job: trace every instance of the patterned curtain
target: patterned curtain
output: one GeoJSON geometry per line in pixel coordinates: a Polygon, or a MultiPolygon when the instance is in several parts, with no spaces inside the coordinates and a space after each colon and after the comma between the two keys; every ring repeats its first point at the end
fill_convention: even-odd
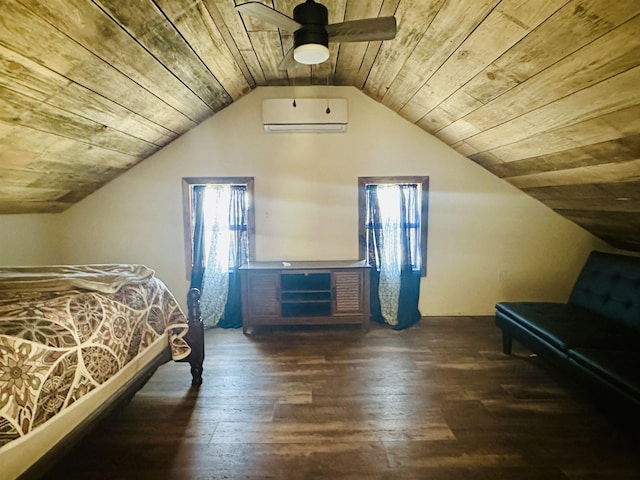
{"type": "Polygon", "coordinates": [[[373,267],[371,271],[371,311],[373,320],[386,323],[397,329],[407,328],[419,320],[421,316],[418,307],[420,278],[419,239],[419,219],[418,190],[417,185],[381,184],[366,186],[368,260],[373,267]]]}
{"type": "Polygon", "coordinates": [[[209,328],[217,325],[224,312],[228,295],[229,273],[230,237],[229,227],[230,185],[207,185],[204,190],[203,210],[204,228],[204,251],[205,265],[202,282],[201,308],[204,327],[209,328]]]}
{"type": "Polygon", "coordinates": [[[379,283],[379,293],[382,315],[386,323],[393,326],[397,325],[402,262],[402,243],[400,222],[401,208],[401,192],[398,185],[379,185],[377,191],[380,216],[380,235],[383,240],[379,255],[380,260],[379,267],[380,274],[379,283]]]}

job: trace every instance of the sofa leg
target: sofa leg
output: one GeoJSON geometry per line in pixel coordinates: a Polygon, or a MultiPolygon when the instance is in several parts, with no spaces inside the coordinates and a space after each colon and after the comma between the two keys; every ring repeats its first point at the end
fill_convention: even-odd
{"type": "Polygon", "coordinates": [[[504,354],[511,354],[512,352],[512,337],[507,333],[503,331],[502,340],[502,349],[504,354]]]}

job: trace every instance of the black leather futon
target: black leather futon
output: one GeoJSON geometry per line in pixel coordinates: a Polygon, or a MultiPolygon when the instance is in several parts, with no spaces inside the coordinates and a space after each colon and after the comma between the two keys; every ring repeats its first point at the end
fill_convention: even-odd
{"type": "Polygon", "coordinates": [[[572,375],[577,374],[604,395],[607,401],[621,402],[624,407],[640,413],[640,257],[597,252],[591,252],[573,288],[567,303],[535,302],[502,302],[497,304],[495,320],[503,335],[503,350],[506,355],[511,353],[512,339],[516,339],[541,357],[560,366],[572,375]]]}

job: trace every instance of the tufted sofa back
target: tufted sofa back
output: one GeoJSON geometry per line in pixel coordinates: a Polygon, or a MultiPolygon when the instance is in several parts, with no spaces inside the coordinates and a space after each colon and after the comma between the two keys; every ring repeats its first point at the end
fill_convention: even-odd
{"type": "Polygon", "coordinates": [[[593,251],[589,256],[574,286],[568,303],[593,311],[631,327],[640,330],[640,257],[635,257],[593,251]]]}

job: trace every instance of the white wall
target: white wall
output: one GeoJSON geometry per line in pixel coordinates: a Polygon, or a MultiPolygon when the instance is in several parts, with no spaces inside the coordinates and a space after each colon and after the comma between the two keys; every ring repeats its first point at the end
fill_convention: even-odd
{"type": "Polygon", "coordinates": [[[181,189],[181,178],[195,176],[255,176],[256,244],[257,260],[357,259],[357,176],[426,175],[430,177],[428,252],[428,276],[422,281],[420,307],[423,315],[492,314],[496,300],[565,300],[582,263],[591,249],[607,249],[605,244],[480,167],[352,87],[296,87],[296,97],[347,97],[350,119],[347,134],[264,134],[261,123],[261,99],[293,96],[292,87],[259,88],[181,137],[164,149],[63,213],[62,259],[65,263],[140,262],[152,266],[183,303],[188,286],[185,270],[181,189]]]}
{"type": "Polygon", "coordinates": [[[0,215],[0,265],[6,266],[13,265],[26,265],[59,264],[62,260],[62,254],[60,240],[60,216],[55,214],[21,214],[17,215],[0,215]]]}

